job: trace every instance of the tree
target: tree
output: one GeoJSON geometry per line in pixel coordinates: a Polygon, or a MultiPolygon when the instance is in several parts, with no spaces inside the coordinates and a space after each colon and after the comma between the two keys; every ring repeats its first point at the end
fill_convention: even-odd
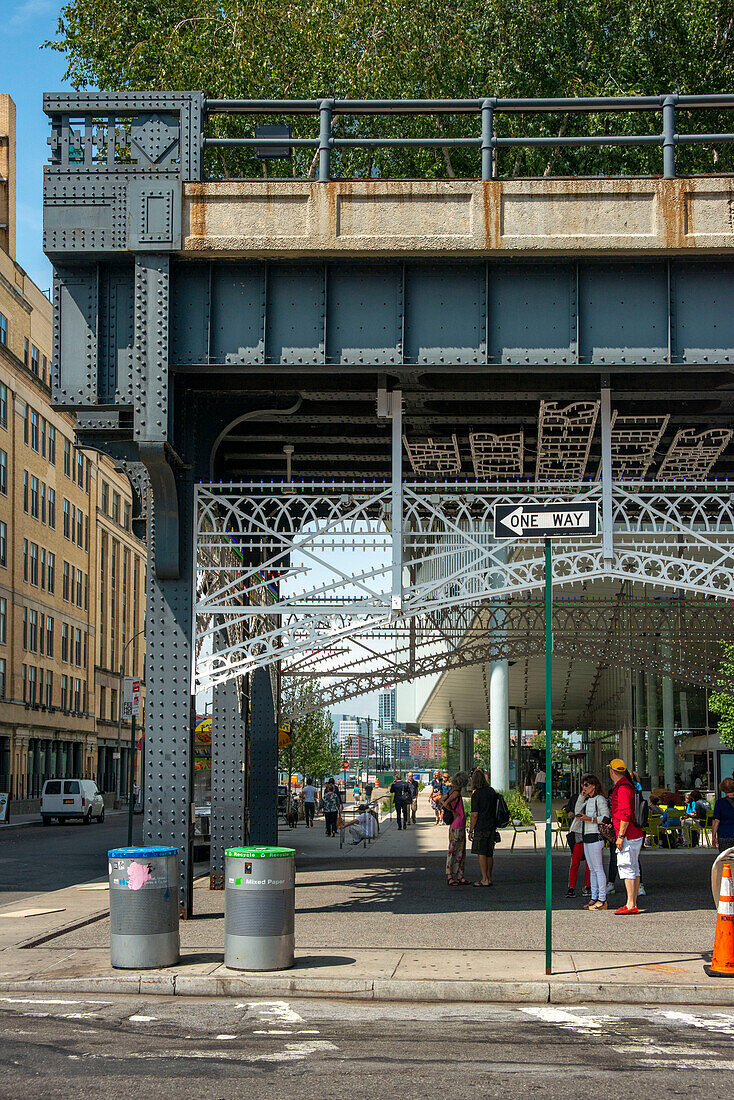
{"type": "MultiPolygon", "coordinates": [[[[562,731],[556,731],[552,731],[551,744],[552,759],[554,764],[564,763],[568,763],[570,759],[570,752],[574,747],[573,743],[570,737],[562,731]]],[[[533,737],[532,748],[544,752],[546,748],[546,735],[544,730],[533,737]]]]}
{"type": "MultiPolygon", "coordinates": [[[[221,0],[71,0],[62,7],[55,47],[67,56],[67,77],[76,88],[95,86],[104,89],[203,89],[211,97],[278,98],[402,98],[539,97],[712,92],[734,90],[734,14],[730,0],[557,0],[457,0],[450,5],[431,0],[221,0]]],[[[506,149],[498,151],[498,175],[627,173],[660,170],[660,148],[621,147],[602,149],[506,149]]],[[[346,175],[477,175],[479,150],[341,150],[334,154],[334,173],[346,175]]],[[[497,133],[505,136],[598,133],[660,133],[660,113],[630,113],[600,116],[578,114],[496,115],[497,133]]],[[[361,133],[386,136],[477,134],[477,117],[447,114],[442,116],[363,117],[358,122],[361,133]]],[[[677,155],[682,172],[697,167],[730,168],[734,162],[732,146],[700,146],[679,147],[677,155]]],[[[210,174],[262,173],[262,163],[239,151],[207,153],[210,174]]],[[[679,111],[679,127],[713,132],[729,128],[725,113],[711,111],[689,118],[679,111]]],[[[295,152],[292,163],[272,162],[274,174],[306,174],[313,165],[313,150],[295,152]]],[[[211,134],[252,133],[252,120],[219,116],[210,122],[211,134]]],[[[319,120],[308,115],[294,120],[297,136],[316,136],[319,120]]],[[[354,134],[355,120],[340,115],[334,122],[334,136],[354,134]]]]}
{"type": "Polygon", "coordinates": [[[717,685],[717,689],[709,695],[709,709],[718,715],[718,733],[723,744],[730,748],[734,749],[734,645],[728,644],[723,647],[722,657],[717,685]]]}
{"type": "MultiPolygon", "coordinates": [[[[315,709],[291,721],[291,744],[282,748],[279,753],[279,760],[282,766],[319,780],[339,773],[341,761],[341,749],[329,715],[325,710],[315,709]]],[[[284,694],[284,710],[305,708],[315,695],[314,686],[307,682],[290,680],[284,694]]]]}
{"type": "Polygon", "coordinates": [[[474,753],[473,768],[480,767],[488,771],[490,765],[491,754],[490,745],[491,741],[489,729],[484,729],[475,731],[474,740],[474,753]]]}

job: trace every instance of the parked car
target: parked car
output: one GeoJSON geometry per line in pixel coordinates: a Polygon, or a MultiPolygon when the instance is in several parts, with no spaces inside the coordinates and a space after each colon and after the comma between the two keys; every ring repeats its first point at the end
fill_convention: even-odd
{"type": "Polygon", "coordinates": [[[50,825],[53,818],[57,818],[59,822],[69,819],[80,819],[86,824],[90,824],[93,819],[101,824],[104,820],[105,812],[104,801],[94,781],[86,779],[50,779],[45,781],[41,797],[41,816],[43,825],[50,825]]]}

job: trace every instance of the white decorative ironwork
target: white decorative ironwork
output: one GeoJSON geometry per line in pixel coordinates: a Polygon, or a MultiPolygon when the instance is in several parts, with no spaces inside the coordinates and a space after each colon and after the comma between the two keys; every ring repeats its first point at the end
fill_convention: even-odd
{"type": "Polygon", "coordinates": [[[444,474],[457,473],[461,472],[461,460],[456,435],[452,435],[451,440],[435,442],[430,436],[425,442],[411,442],[403,435],[403,442],[414,472],[419,475],[440,473],[444,474]]]}
{"type": "Polygon", "coordinates": [[[501,434],[490,432],[481,432],[471,433],[469,437],[474,471],[476,478],[502,480],[523,477],[524,432],[501,434]]]}
{"type": "Polygon", "coordinates": [[[536,462],[536,483],[548,480],[570,482],[584,480],[592,440],[600,408],[600,401],[579,401],[563,407],[557,402],[541,401],[538,425],[538,446],[536,462]]]}
{"type": "MultiPolygon", "coordinates": [[[[516,486],[477,483],[403,484],[402,500],[403,601],[398,611],[391,600],[391,486],[387,483],[315,483],[200,485],[196,494],[197,559],[207,576],[196,601],[197,691],[279,660],[288,675],[326,678],[319,697],[337,701],[387,683],[497,656],[542,653],[542,626],[529,612],[543,585],[542,544],[491,538],[493,505],[537,501],[602,501],[598,482],[564,490],[547,484],[516,486]],[[212,634],[227,632],[213,648],[212,634]]],[[[714,598],[714,607],[734,610],[734,500],[718,486],[615,485],[611,496],[615,557],[605,563],[601,538],[555,544],[552,581],[561,595],[589,582],[612,578],[632,585],[635,590],[714,598]]],[[[554,645],[570,654],[621,652],[618,639],[611,650],[609,623],[602,634],[587,618],[585,630],[560,626],[554,645]]],[[[623,650],[631,662],[649,666],[656,658],[639,622],[628,616],[623,650]]],[[[694,657],[675,656],[677,675],[695,680],[694,657]]],[[[688,616],[686,631],[695,633],[695,620],[688,616]]],[[[723,637],[717,624],[713,640],[723,637]]]]}
{"type": "Polygon", "coordinates": [[[715,463],[731,440],[733,432],[728,429],[715,428],[699,432],[694,429],[682,429],[677,432],[657,474],[658,478],[670,480],[687,480],[694,481],[706,478],[715,463]]]}

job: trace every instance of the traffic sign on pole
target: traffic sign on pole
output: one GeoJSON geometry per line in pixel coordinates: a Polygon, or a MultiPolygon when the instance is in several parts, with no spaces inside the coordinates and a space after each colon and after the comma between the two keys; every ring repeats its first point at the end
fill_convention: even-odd
{"type": "Polygon", "coordinates": [[[123,707],[122,714],[123,720],[128,720],[140,717],[140,679],[126,676],[124,679],[123,690],[123,707]]]}
{"type": "Polygon", "coordinates": [[[499,539],[512,538],[533,539],[576,536],[596,536],[598,529],[598,507],[595,501],[554,504],[495,504],[494,509],[494,537],[499,539]]]}

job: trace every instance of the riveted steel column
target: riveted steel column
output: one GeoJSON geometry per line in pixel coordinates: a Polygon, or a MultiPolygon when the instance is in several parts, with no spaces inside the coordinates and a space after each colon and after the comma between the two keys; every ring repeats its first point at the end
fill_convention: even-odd
{"type": "Polygon", "coordinates": [[[277,843],[277,736],[274,701],[269,668],[258,668],[250,677],[250,760],[249,793],[249,844],[254,845],[272,845],[277,843]]]}
{"type": "Polygon", "coordinates": [[[155,540],[168,538],[170,528],[164,524],[160,531],[156,519],[156,502],[154,496],[151,514],[147,579],[146,638],[146,722],[144,843],[148,845],[169,845],[179,848],[179,912],[183,919],[191,916],[193,899],[191,850],[193,833],[193,791],[192,746],[195,717],[195,701],[191,693],[192,671],[193,527],[193,473],[185,469],[176,476],[178,506],[180,518],[179,577],[168,579],[160,576],[155,569],[155,540]]]}
{"type": "Polygon", "coordinates": [[[611,568],[614,560],[613,537],[612,469],[611,424],[611,396],[609,387],[603,386],[601,390],[600,410],[601,432],[601,460],[602,504],[602,556],[606,568],[611,568]]]}
{"type": "Polygon", "coordinates": [[[243,844],[245,840],[245,800],[244,777],[245,751],[245,724],[240,713],[236,679],[231,679],[213,689],[212,734],[211,813],[210,889],[224,889],[225,849],[243,844]]]}

